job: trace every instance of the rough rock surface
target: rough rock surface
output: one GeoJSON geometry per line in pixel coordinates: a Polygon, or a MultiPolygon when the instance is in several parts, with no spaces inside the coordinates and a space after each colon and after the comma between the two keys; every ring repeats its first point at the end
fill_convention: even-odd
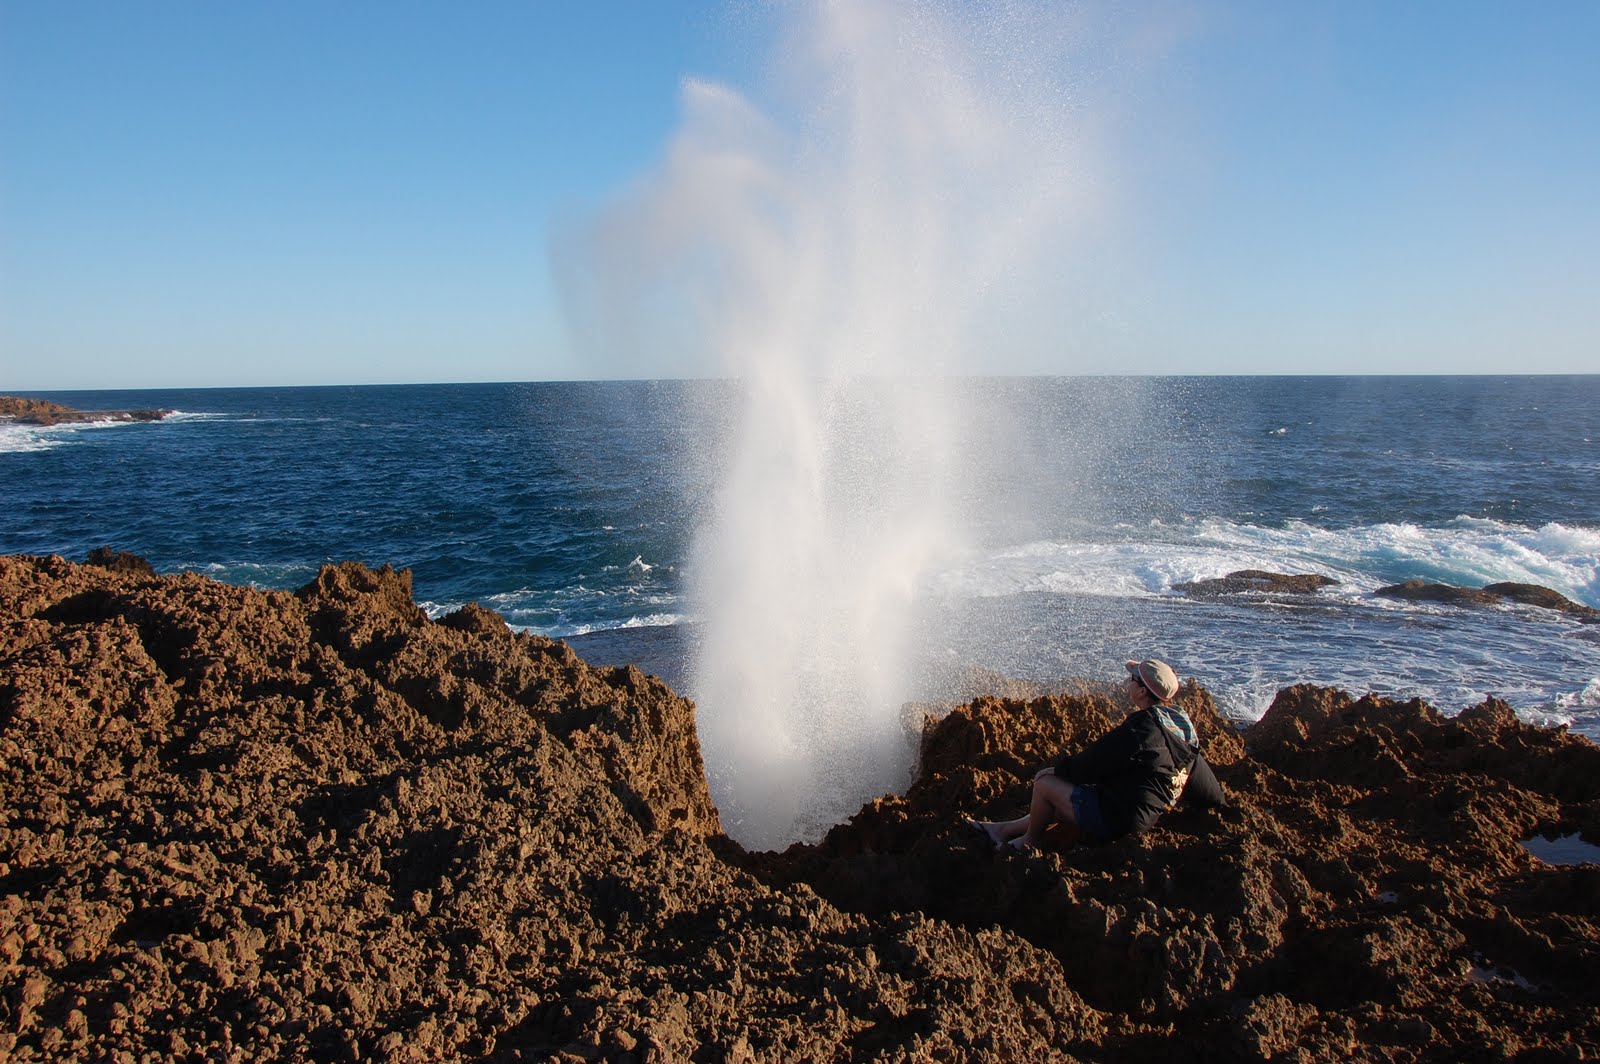
{"type": "Polygon", "coordinates": [[[169,410],[128,410],[84,411],[41,400],[4,396],[0,396],[0,418],[41,426],[96,421],[149,421],[160,420],[173,412],[169,410]]]}
{"type": "Polygon", "coordinates": [[[1251,593],[1266,594],[1313,594],[1323,587],[1335,585],[1339,582],[1319,574],[1286,574],[1253,569],[1230,572],[1226,576],[1172,585],[1174,590],[1195,597],[1212,597],[1229,594],[1251,593]]]}
{"type": "Polygon", "coordinates": [[[1600,749],[1583,739],[1525,725],[1493,699],[1448,720],[1428,706],[1290,687],[1241,742],[1192,682],[1182,692],[1235,804],[1219,811],[1177,811],[1144,837],[1032,856],[995,854],[959,815],[1016,811],[1034,767],[1112,726],[1121,709],[1102,694],[977,700],[928,723],[918,780],[905,796],[878,799],[817,845],[750,855],[723,836],[706,788],[690,704],[636,669],[589,668],[563,644],[513,632],[477,606],[431,623],[411,600],[408,573],[340,565],[294,595],[44,558],[0,558],[0,1057],[21,1060],[535,1059],[596,1060],[1573,1060],[1600,1054],[1600,866],[1543,866],[1518,841],[1539,830],[1600,839],[1600,749]]]}

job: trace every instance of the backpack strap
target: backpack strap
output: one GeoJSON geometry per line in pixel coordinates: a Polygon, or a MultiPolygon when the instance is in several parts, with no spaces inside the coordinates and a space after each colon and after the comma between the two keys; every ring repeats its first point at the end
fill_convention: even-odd
{"type": "Polygon", "coordinates": [[[1200,742],[1197,731],[1187,714],[1180,709],[1163,704],[1157,704],[1151,708],[1163,736],[1167,740],[1170,751],[1172,739],[1178,739],[1192,752],[1188,760],[1192,760],[1200,751],[1200,742]]]}
{"type": "Polygon", "coordinates": [[[1200,744],[1192,722],[1182,710],[1159,704],[1151,708],[1173,764],[1173,769],[1165,782],[1165,805],[1169,811],[1176,807],[1184,792],[1190,775],[1200,756],[1200,744]],[[1183,750],[1175,749],[1175,742],[1182,745],[1183,750]]]}

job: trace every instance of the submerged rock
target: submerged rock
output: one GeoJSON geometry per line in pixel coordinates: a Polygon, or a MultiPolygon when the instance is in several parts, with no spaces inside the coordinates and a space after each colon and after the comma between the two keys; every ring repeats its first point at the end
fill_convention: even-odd
{"type": "Polygon", "coordinates": [[[1533,584],[1509,582],[1489,584],[1478,590],[1422,581],[1410,581],[1380,588],[1374,594],[1414,601],[1438,602],[1469,607],[1474,606],[1495,605],[1507,600],[1575,615],[1586,619],[1600,616],[1600,611],[1569,599],[1552,589],[1533,584]]]}
{"type": "Polygon", "coordinates": [[[1380,596],[1398,598],[1410,601],[1436,602],[1461,606],[1495,605],[1500,601],[1498,597],[1483,591],[1444,584],[1415,580],[1379,588],[1373,593],[1380,596]]]}
{"type": "Polygon", "coordinates": [[[1176,810],[1145,836],[1029,856],[996,854],[960,817],[1020,812],[1034,768],[1112,727],[1123,709],[1103,693],[978,699],[927,722],[914,786],[871,803],[816,845],[750,854],[725,837],[707,789],[691,704],[636,668],[590,668],[562,643],[512,632],[486,609],[431,623],[411,600],[409,572],[338,565],[293,595],[41,558],[0,558],[0,1051],[19,1058],[646,1060],[1021,1059],[1458,1059],[1498,1046],[1507,1057],[1577,1059],[1600,1050],[1600,867],[1543,865],[1519,844],[1536,832],[1600,837],[1600,750],[1584,739],[1523,724],[1498,701],[1446,718],[1428,705],[1289,687],[1242,740],[1191,680],[1181,693],[1234,804],[1220,811],[1176,810]]]}
{"type": "Polygon", "coordinates": [[[1337,585],[1338,581],[1319,574],[1285,574],[1261,570],[1250,569],[1230,572],[1226,576],[1172,585],[1173,590],[1195,597],[1212,597],[1229,594],[1253,593],[1306,595],[1315,593],[1324,587],[1337,585]]]}
{"type": "Polygon", "coordinates": [[[1512,582],[1502,582],[1484,586],[1483,591],[1501,598],[1525,604],[1590,618],[1600,616],[1600,610],[1575,602],[1555,590],[1538,585],[1512,582]]]}

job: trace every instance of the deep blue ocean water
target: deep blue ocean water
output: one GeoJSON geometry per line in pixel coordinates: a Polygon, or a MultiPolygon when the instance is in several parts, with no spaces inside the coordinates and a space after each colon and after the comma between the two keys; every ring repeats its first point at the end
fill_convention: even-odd
{"type": "MultiPolygon", "coordinates": [[[[961,381],[964,432],[983,441],[961,474],[972,549],[925,579],[926,623],[918,638],[931,669],[972,664],[1036,681],[1108,674],[1123,657],[1157,654],[1202,680],[1239,719],[1258,717],[1278,688],[1301,680],[1429,700],[1451,714],[1495,691],[1531,720],[1560,721],[1600,737],[1600,626],[1520,605],[1471,611],[1374,597],[1376,587],[1413,578],[1472,586],[1505,579],[1538,583],[1600,608],[1600,376],[1573,377],[1059,378],[961,381]],[[1243,568],[1325,573],[1340,584],[1303,601],[1189,601],[1171,585],[1243,568]]],[[[101,544],[145,555],[160,571],[190,570],[275,589],[300,586],[325,562],[348,559],[412,568],[418,601],[437,615],[471,599],[501,611],[513,625],[569,639],[595,660],[637,660],[686,688],[695,608],[684,593],[694,531],[710,504],[737,387],[697,381],[29,393],[84,409],[166,407],[180,412],[164,422],[43,428],[0,424],[0,553],[83,555],[101,544]]]]}

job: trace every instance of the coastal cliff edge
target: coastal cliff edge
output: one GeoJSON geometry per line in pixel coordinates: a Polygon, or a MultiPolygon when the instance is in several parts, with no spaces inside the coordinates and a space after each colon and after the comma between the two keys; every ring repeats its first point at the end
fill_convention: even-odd
{"type": "Polygon", "coordinates": [[[53,556],[0,559],[0,1060],[457,1060],[1584,1060],[1600,1054],[1600,865],[1542,863],[1521,842],[1540,833],[1600,842],[1600,748],[1580,737],[1525,724],[1494,698],[1448,718],[1429,705],[1290,686],[1257,724],[1238,734],[1192,681],[1181,693],[1233,805],[1171,814],[1152,832],[1105,846],[998,855],[961,817],[1019,811],[1033,769],[1110,728],[1122,710],[1102,695],[979,699],[927,720],[917,778],[905,795],[880,797],[816,844],[751,854],[726,837],[707,788],[691,703],[635,668],[591,668],[563,643],[511,631],[495,613],[473,606],[432,621],[413,603],[409,572],[330,565],[299,592],[262,591],[122,564],[77,565],[53,556]]]}

